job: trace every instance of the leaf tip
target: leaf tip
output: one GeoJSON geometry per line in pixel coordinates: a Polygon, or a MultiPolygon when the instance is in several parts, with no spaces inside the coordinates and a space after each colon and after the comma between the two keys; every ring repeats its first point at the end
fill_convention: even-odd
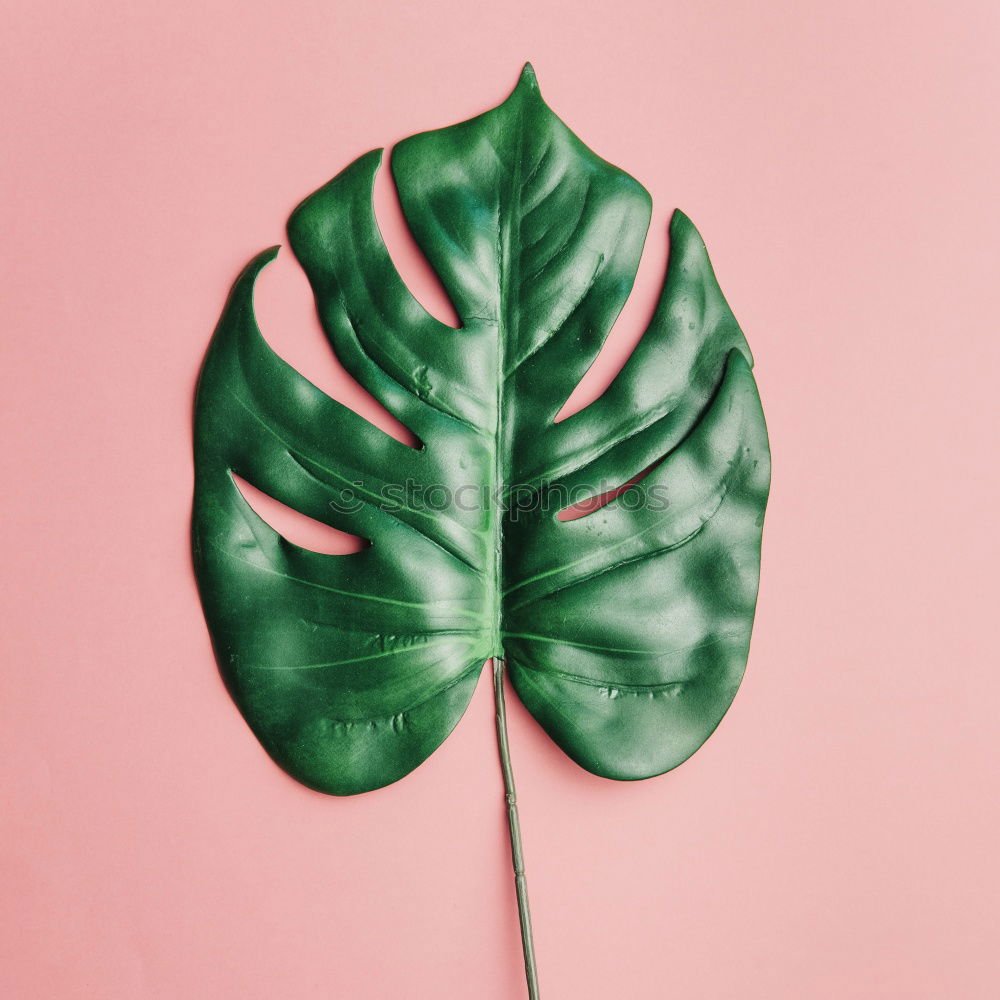
{"type": "Polygon", "coordinates": [[[690,218],[681,209],[674,209],[669,226],[669,232],[672,246],[683,247],[691,247],[695,252],[705,256],[707,261],[707,250],[703,239],[699,231],[690,218]]]}
{"type": "Polygon", "coordinates": [[[249,287],[252,289],[260,272],[276,258],[282,245],[274,245],[259,253],[247,264],[234,286],[234,291],[245,283],[249,283],[249,287]]]}
{"type": "Polygon", "coordinates": [[[670,229],[680,231],[695,228],[690,218],[679,208],[675,208],[671,216],[670,223],[670,229]]]}
{"type": "Polygon", "coordinates": [[[527,94],[532,94],[536,96],[540,96],[539,87],[536,74],[534,69],[530,62],[526,62],[523,67],[517,85],[515,89],[515,93],[519,92],[527,94]]]}

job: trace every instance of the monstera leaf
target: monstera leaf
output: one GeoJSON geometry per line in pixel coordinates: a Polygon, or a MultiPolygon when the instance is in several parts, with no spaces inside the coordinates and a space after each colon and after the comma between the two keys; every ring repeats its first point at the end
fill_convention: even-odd
{"type": "Polygon", "coordinates": [[[756,597],[762,520],[769,480],[768,444],[746,342],[716,283],[703,241],[679,211],[671,221],[669,266],[658,308],[637,349],[601,398],[563,421],[554,419],[598,352],[631,288],[650,219],[650,196],[635,180],[590,152],[544,104],[529,66],[507,102],[469,122],[412,137],[395,147],[391,165],[407,222],[454,304],[461,323],[456,330],[430,316],[408,291],[391,262],[373,216],[372,187],[382,152],[364,155],[299,206],[288,223],[291,245],[311,282],[323,327],[342,363],[420,442],[411,449],[330,398],[274,355],[253,318],[253,281],[277,249],[258,255],[237,281],[208,351],[196,398],[194,552],[203,603],[222,672],[241,711],[272,758],[300,781],[331,794],[356,794],[394,782],[429,756],[459,722],[487,659],[493,657],[498,720],[530,994],[537,995],[503,706],[503,667],[528,710],[571,758],[597,775],[641,779],[676,767],[703,743],[728,709],[744,671],[756,597]],[[367,547],[351,555],[321,555],[290,543],[253,512],[235,483],[234,474],[303,514],[366,539],[367,547]],[[613,499],[576,520],[558,516],[571,503],[612,492],[613,499]]]}
{"type": "Polygon", "coordinates": [[[395,782],[430,755],[462,717],[487,658],[504,658],[516,693],[554,741],[588,771],[618,779],[640,779],[674,768],[704,743],[729,707],[744,671],[756,597],[762,520],[769,480],[768,444],[746,342],[718,287],[701,237],[681,212],[671,221],[669,269],[653,320],[623,370],[598,400],[566,420],[553,420],[594,359],[631,288],[650,217],[650,196],[635,180],[591,152],[545,105],[529,66],[508,101],[469,122],[411,137],[393,149],[392,168],[407,223],[455,306],[462,325],[456,330],[430,316],[408,291],[390,260],[373,215],[372,188],[382,151],[365,154],[299,206],[288,223],[291,246],[310,279],[323,327],[346,369],[420,440],[411,449],[326,395],[277,357],[262,339],[253,314],[253,281],[278,250],[259,254],[238,279],[210,346],[196,396],[194,548],[203,604],[224,677],[244,716],[273,759],[302,782],[329,793],[353,794],[395,782]],[[234,473],[293,509],[371,543],[353,555],[327,555],[305,550],[284,539],[251,509],[232,478],[234,473]],[[573,502],[626,484],[648,469],[648,475],[587,516],[562,521],[558,512],[573,502]]]}

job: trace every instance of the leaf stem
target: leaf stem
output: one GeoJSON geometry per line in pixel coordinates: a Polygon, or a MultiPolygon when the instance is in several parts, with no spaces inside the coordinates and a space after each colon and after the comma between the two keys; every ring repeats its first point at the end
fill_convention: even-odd
{"type": "Polygon", "coordinates": [[[530,1000],[538,1000],[539,993],[523,854],[515,785],[510,757],[503,684],[506,663],[504,659],[493,657],[493,668],[497,741],[504,784],[511,850],[528,992],[530,1000]]]}

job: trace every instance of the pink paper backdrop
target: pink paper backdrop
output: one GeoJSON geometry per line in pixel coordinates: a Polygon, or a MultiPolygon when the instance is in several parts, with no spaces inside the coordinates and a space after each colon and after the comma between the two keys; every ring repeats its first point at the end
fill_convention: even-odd
{"type": "MultiPolygon", "coordinates": [[[[530,57],[548,101],[592,147],[646,183],[657,206],[637,289],[579,403],[596,394],[639,335],[666,261],[666,218],[679,205],[697,222],[753,348],[775,456],[759,612],[746,683],[716,736],[682,769],[646,784],[607,783],[574,767],[515,703],[511,721],[544,998],[985,999],[998,996],[998,872],[996,575],[998,311],[997,6],[994,2],[819,3],[525,2],[36,2],[8,0],[3,9],[2,268],[3,477],[0,705],[0,997],[9,998],[272,1000],[315,998],[520,998],[524,992],[487,681],[446,746],[398,786],[349,800],[325,798],[293,783],[265,757],[231,703],[217,674],[193,584],[187,545],[191,481],[190,414],[194,376],[231,280],[252,253],[282,239],[289,208],[365,149],[475,114],[500,101],[530,57]]],[[[305,283],[286,251],[262,280],[258,304],[265,335],[320,386],[363,406],[320,341],[305,283]]],[[[389,187],[380,181],[378,211],[402,271],[434,309],[444,307],[406,240],[389,187]]]]}

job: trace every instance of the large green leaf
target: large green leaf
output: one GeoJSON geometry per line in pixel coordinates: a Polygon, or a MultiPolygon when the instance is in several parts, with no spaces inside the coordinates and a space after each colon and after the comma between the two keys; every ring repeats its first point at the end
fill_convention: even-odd
{"type": "Polygon", "coordinates": [[[745,667],[757,589],[761,527],[769,479],[768,447],[747,345],[717,285],[703,242],[687,217],[676,212],[671,223],[669,267],[658,309],[633,355],[603,397],[565,421],[553,420],[595,357],[631,288],[649,221],[650,197],[637,182],[587,149],[544,104],[530,67],[507,102],[469,122],[412,137],[395,147],[391,164],[407,222],[455,306],[462,325],[454,330],[429,315],[404,286],[387,253],[372,213],[372,186],[382,152],[365,154],[298,207],[288,224],[292,248],[310,278],[323,326],[346,369],[420,440],[412,449],[331,399],[277,357],[261,338],[253,312],[253,281],[277,249],[258,255],[237,281],[208,351],[197,394],[194,548],[203,603],[223,674],[243,714],[272,757],[299,780],[324,791],[345,795],[384,786],[411,771],[445,739],[465,710],[487,657],[505,657],[515,691],[547,732],[574,760],[597,774],[628,780],[662,773],[686,759],[710,735],[731,703],[745,667]],[[306,551],[279,535],[244,501],[232,473],[301,513],[371,542],[357,554],[335,556],[306,551]],[[648,474],[601,508],[575,520],[560,520],[559,508],[630,482],[647,469],[648,474]]]}

